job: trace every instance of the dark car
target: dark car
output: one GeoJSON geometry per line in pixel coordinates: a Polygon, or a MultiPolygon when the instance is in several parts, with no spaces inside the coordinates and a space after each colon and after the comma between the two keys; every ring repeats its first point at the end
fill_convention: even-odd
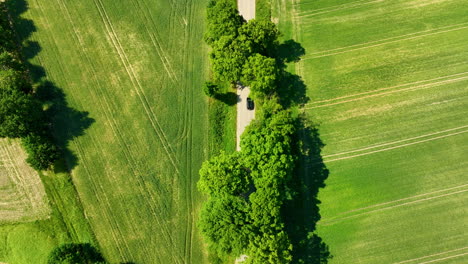
{"type": "Polygon", "coordinates": [[[253,110],[254,108],[254,103],[252,99],[248,97],[247,98],[247,109],[249,110],[253,110]]]}

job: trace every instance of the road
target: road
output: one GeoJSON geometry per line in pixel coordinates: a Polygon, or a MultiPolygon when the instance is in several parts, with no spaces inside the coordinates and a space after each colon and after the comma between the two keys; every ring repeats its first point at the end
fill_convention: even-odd
{"type": "Polygon", "coordinates": [[[238,8],[239,12],[247,21],[251,19],[255,18],[255,10],[256,6],[255,4],[256,0],[237,0],[238,8]]]}
{"type": "MultiPolygon", "coordinates": [[[[237,107],[237,128],[236,132],[237,140],[236,148],[238,152],[240,149],[240,137],[244,131],[246,127],[255,117],[255,110],[248,110],[247,107],[246,100],[250,92],[250,88],[239,85],[237,91],[238,98],[237,107]]],[[[240,14],[247,20],[255,18],[255,0],[237,0],[238,8],[240,14]]]]}
{"type": "Polygon", "coordinates": [[[249,123],[255,118],[255,109],[253,110],[248,110],[247,107],[247,101],[246,103],[247,98],[250,93],[250,91],[249,87],[244,87],[240,85],[238,85],[237,92],[238,97],[237,108],[237,144],[236,148],[238,152],[240,149],[240,137],[249,123]]]}

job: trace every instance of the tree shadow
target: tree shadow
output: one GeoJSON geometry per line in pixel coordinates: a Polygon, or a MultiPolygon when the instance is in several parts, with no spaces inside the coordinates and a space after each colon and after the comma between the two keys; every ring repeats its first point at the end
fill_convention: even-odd
{"type": "Polygon", "coordinates": [[[286,229],[293,245],[293,263],[316,264],[325,264],[332,257],[328,247],[324,241],[315,233],[316,225],[320,219],[319,206],[320,202],[317,197],[319,190],[325,187],[325,180],[328,178],[329,172],[324,163],[321,154],[321,149],[325,146],[319,137],[318,128],[304,116],[299,116],[297,123],[298,132],[296,135],[296,142],[298,142],[296,149],[299,157],[292,181],[292,186],[294,197],[286,204],[283,212],[285,221],[286,229]]]}
{"type": "Polygon", "coordinates": [[[104,263],[105,260],[101,253],[92,245],[88,243],[72,243],[62,245],[53,250],[49,256],[48,263],[99,263],[104,263]]]}
{"type": "Polygon", "coordinates": [[[13,23],[17,38],[21,51],[21,55],[32,82],[35,88],[34,92],[34,96],[42,102],[44,110],[46,114],[49,131],[60,150],[63,152],[67,165],[67,170],[71,170],[78,164],[78,160],[76,156],[69,148],[70,141],[77,137],[84,135],[86,129],[90,127],[94,120],[90,118],[88,112],[76,110],[68,105],[64,92],[52,82],[47,79],[47,75],[45,70],[42,66],[33,64],[29,61],[41,52],[42,48],[38,42],[29,40],[31,34],[37,30],[32,20],[26,19],[21,16],[28,8],[28,3],[24,0],[7,0],[6,5],[11,19],[13,23]]]}
{"type": "Polygon", "coordinates": [[[214,96],[215,98],[216,99],[230,106],[231,106],[235,105],[238,101],[238,97],[236,93],[232,92],[228,92],[224,93],[218,93],[214,96]]]}
{"type": "Polygon", "coordinates": [[[276,50],[277,66],[279,70],[278,72],[277,85],[277,92],[279,96],[281,105],[286,108],[289,108],[296,105],[302,105],[310,101],[306,94],[306,86],[302,79],[299,75],[287,71],[288,63],[295,63],[299,61],[301,56],[305,55],[305,49],[299,43],[291,39],[285,41],[277,46],[276,50]]]}
{"type": "Polygon", "coordinates": [[[306,94],[307,88],[304,82],[300,76],[284,70],[280,72],[278,88],[277,92],[280,99],[280,103],[283,107],[288,108],[295,105],[302,105],[306,104],[309,100],[309,98],[306,94]]]}
{"type": "Polygon", "coordinates": [[[297,42],[291,39],[287,40],[280,44],[277,48],[277,58],[286,63],[295,62],[297,62],[301,59],[299,58],[305,55],[305,50],[300,43],[297,42]]]}

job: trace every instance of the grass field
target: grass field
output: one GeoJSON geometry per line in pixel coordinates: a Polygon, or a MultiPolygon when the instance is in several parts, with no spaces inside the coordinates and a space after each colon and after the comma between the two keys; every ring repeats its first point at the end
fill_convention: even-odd
{"type": "Polygon", "coordinates": [[[468,2],[452,0],[423,0],[349,1],[301,0],[292,4],[279,1],[273,3],[273,19],[279,15],[280,27],[287,29],[295,28],[296,40],[304,46],[306,53],[297,70],[307,83],[310,102],[302,108],[320,127],[320,136],[326,145],[322,153],[330,174],[325,187],[320,193],[322,219],[318,225],[318,232],[329,246],[334,258],[328,263],[466,263],[468,259],[468,236],[466,232],[468,188],[467,176],[468,160],[468,93],[468,2]],[[288,9],[288,16],[282,10],[288,9]]]}
{"type": "Polygon", "coordinates": [[[65,1],[61,0],[46,1],[30,0],[24,17],[32,20],[36,28],[30,39],[37,42],[41,48],[30,63],[44,67],[47,79],[63,90],[70,106],[80,111],[87,111],[94,122],[82,135],[70,142],[69,147],[77,158],[77,165],[72,168],[72,177],[88,219],[105,256],[112,263],[131,261],[137,263],[204,263],[204,249],[195,225],[201,198],[195,189],[200,164],[208,156],[208,109],[206,100],[200,88],[207,74],[206,49],[202,39],[206,1],[165,1],[161,0],[127,1],[123,5],[110,0],[65,1]]]}

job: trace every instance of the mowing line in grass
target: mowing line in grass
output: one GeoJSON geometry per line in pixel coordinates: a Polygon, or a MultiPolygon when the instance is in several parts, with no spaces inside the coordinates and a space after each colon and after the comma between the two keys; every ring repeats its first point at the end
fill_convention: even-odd
{"type": "MultiPolygon", "coordinates": [[[[316,106],[306,107],[302,109],[310,109],[326,107],[340,104],[352,102],[369,98],[390,94],[401,92],[418,90],[431,88],[440,86],[445,84],[449,84],[461,81],[468,79],[468,76],[460,77],[441,81],[409,87],[400,89],[373,94],[352,99],[330,103],[316,106]]],[[[375,90],[357,94],[353,95],[346,96],[342,97],[353,97],[357,95],[374,93],[378,91],[382,91],[387,90],[394,88],[408,86],[410,84],[404,84],[402,85],[394,86],[392,87],[382,88],[375,90]]],[[[466,74],[466,72],[458,74],[454,74],[457,75],[466,74]]],[[[329,99],[330,100],[335,100],[339,98],[329,99]]],[[[435,79],[445,78],[444,77],[440,77],[435,79]]],[[[424,81],[418,81],[421,82],[426,82],[424,81]]],[[[411,85],[415,83],[410,83],[411,85]]]]}
{"type": "Polygon", "coordinates": [[[406,144],[404,144],[392,147],[386,148],[379,150],[349,156],[333,159],[324,159],[324,161],[328,163],[331,162],[358,157],[372,154],[376,153],[395,149],[405,147],[412,145],[418,144],[435,140],[448,137],[457,135],[462,134],[468,132],[468,130],[464,130],[466,131],[463,131],[452,133],[445,135],[432,138],[414,142],[406,144]]]}
{"type": "Polygon", "coordinates": [[[462,247],[464,248],[460,248],[443,252],[438,253],[421,257],[413,259],[403,261],[394,263],[392,264],[401,264],[410,262],[420,260],[431,257],[436,256],[437,256],[441,255],[458,251],[466,249],[468,249],[468,247],[462,247]]]}
{"type": "Polygon", "coordinates": [[[380,144],[370,146],[349,151],[334,154],[326,155],[322,156],[325,158],[336,156],[340,156],[346,154],[357,152],[359,152],[365,150],[376,148],[389,145],[394,145],[392,144],[399,143],[409,141],[415,139],[422,138],[447,132],[457,130],[468,127],[468,125],[464,125],[466,126],[462,126],[454,128],[436,132],[419,136],[409,138],[380,144]]]}
{"type": "Polygon", "coordinates": [[[408,197],[387,202],[376,204],[373,205],[360,208],[351,210],[345,212],[339,213],[336,216],[332,217],[328,217],[321,220],[326,222],[341,218],[344,215],[355,212],[362,211],[367,209],[379,207],[381,206],[399,202],[409,200],[420,197],[427,196],[433,194],[444,192],[456,189],[459,189],[468,186],[468,184],[464,184],[462,185],[444,189],[421,194],[408,197]]]}
{"type": "Polygon", "coordinates": [[[427,201],[439,198],[441,198],[466,192],[468,191],[468,189],[464,189],[466,190],[462,190],[449,193],[431,197],[425,198],[396,205],[386,207],[373,210],[348,216],[334,219],[332,220],[327,220],[321,221],[318,223],[319,225],[330,226],[337,223],[348,219],[353,218],[372,213],[378,212],[395,208],[399,207],[427,201]]]}
{"type": "Polygon", "coordinates": [[[400,41],[410,40],[422,37],[429,36],[437,34],[449,32],[463,29],[467,27],[468,22],[465,22],[433,29],[425,30],[416,32],[383,39],[361,43],[343,47],[320,51],[312,53],[308,56],[305,56],[301,59],[305,60],[340,54],[347,52],[351,52],[357,50],[365,49],[393,43],[400,41]],[[455,26],[457,28],[451,28],[455,26]],[[413,37],[407,37],[411,35],[413,37]],[[446,29],[448,30],[441,30],[446,29]]]}

